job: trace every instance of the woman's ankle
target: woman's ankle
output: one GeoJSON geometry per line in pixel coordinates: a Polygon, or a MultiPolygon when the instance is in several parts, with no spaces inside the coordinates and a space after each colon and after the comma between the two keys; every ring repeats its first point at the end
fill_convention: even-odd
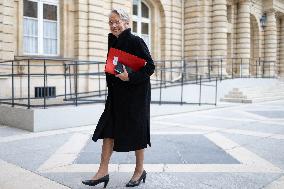
{"type": "Polygon", "coordinates": [[[144,169],[143,167],[137,167],[139,168],[136,167],[134,171],[136,173],[141,173],[145,170],[144,169]]]}
{"type": "Polygon", "coordinates": [[[103,177],[107,175],[108,175],[108,170],[98,170],[98,171],[93,177],[93,179],[98,179],[103,177]]]}

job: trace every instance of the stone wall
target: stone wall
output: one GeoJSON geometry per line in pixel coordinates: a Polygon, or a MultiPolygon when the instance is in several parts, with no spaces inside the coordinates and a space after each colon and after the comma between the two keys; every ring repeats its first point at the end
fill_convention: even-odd
{"type": "Polygon", "coordinates": [[[15,43],[16,39],[15,34],[15,18],[16,12],[15,7],[15,3],[14,1],[6,0],[1,0],[0,7],[0,56],[0,60],[3,59],[1,60],[13,59],[15,54],[15,43]]]}

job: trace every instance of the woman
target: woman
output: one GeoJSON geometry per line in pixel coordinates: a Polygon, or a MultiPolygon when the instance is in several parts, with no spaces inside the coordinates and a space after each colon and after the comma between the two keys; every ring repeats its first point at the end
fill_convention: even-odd
{"type": "Polygon", "coordinates": [[[155,68],[154,64],[148,49],[144,41],[139,37],[131,34],[131,30],[129,27],[129,16],[124,10],[118,9],[113,9],[110,14],[109,19],[109,24],[111,33],[108,36],[108,50],[111,48],[116,48],[146,60],[145,66],[136,72],[128,73],[125,68],[123,73],[115,75],[116,76],[106,73],[106,78],[108,89],[108,94],[105,106],[105,109],[100,118],[92,139],[96,142],[99,139],[103,139],[100,167],[95,175],[91,180],[83,181],[83,184],[93,186],[103,182],[105,188],[109,182],[108,166],[112,151],[123,152],[135,151],[136,161],[136,166],[132,177],[125,187],[131,187],[138,186],[142,180],[145,182],[146,176],[146,172],[143,167],[144,155],[144,148],[147,148],[147,145],[151,146],[150,139],[150,101],[151,93],[150,77],[153,73],[155,68]]]}

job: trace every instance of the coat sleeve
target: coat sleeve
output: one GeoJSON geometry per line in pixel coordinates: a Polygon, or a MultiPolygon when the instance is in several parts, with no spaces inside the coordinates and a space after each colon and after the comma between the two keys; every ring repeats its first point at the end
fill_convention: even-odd
{"type": "Polygon", "coordinates": [[[111,74],[107,73],[106,74],[105,72],[106,76],[107,87],[111,87],[113,84],[113,76],[111,74]]]}
{"type": "MultiPolygon", "coordinates": [[[[112,91],[112,87],[114,80],[114,76],[110,74],[105,72],[106,76],[106,81],[108,89],[109,93],[110,92],[112,91]]],[[[108,53],[110,48],[111,46],[111,45],[115,39],[115,38],[110,32],[108,35],[108,53]]],[[[107,55],[108,57],[108,54],[107,55]]]]}
{"type": "Polygon", "coordinates": [[[154,63],[152,59],[149,51],[147,47],[147,46],[143,40],[144,39],[139,38],[139,41],[137,47],[137,56],[142,58],[146,60],[146,62],[145,66],[138,71],[136,72],[129,73],[129,83],[132,84],[139,84],[144,82],[150,79],[150,76],[154,73],[155,67],[154,63]]]}

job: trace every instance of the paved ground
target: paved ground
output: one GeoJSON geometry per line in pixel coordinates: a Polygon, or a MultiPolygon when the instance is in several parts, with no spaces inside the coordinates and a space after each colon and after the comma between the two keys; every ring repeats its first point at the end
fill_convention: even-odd
{"type": "MultiPolygon", "coordinates": [[[[224,103],[218,103],[218,106],[205,105],[201,106],[187,105],[151,105],[151,121],[152,147],[146,150],[145,163],[145,168],[148,173],[146,183],[136,188],[153,189],[170,189],[174,188],[185,189],[284,189],[284,100],[279,100],[245,105],[224,103]]],[[[90,138],[96,125],[43,132],[33,133],[0,125],[0,189],[62,189],[70,188],[77,189],[91,188],[81,184],[82,180],[88,179],[94,174],[98,167],[100,156],[101,141],[96,143],[92,142],[90,138]]],[[[131,177],[135,161],[134,152],[128,153],[113,153],[110,165],[110,182],[107,188],[123,188],[131,177]]],[[[217,99],[223,97],[233,86],[246,87],[257,86],[261,87],[276,85],[277,80],[225,80],[219,86],[217,99]]],[[[183,99],[188,102],[199,98],[198,87],[189,85],[183,89],[187,92],[183,99]]],[[[163,100],[172,100],[180,97],[179,89],[169,88],[163,91],[163,100]]],[[[214,102],[214,91],[210,87],[203,89],[202,102],[214,102]]],[[[159,100],[160,90],[153,90],[153,100],[159,100]]],[[[93,188],[102,188],[101,184],[93,188]]]]}
{"type": "MultiPolygon", "coordinates": [[[[284,189],[284,100],[280,101],[273,101],[247,105],[235,105],[221,104],[216,108],[212,106],[202,107],[182,106],[183,112],[161,116],[154,113],[151,119],[152,141],[152,147],[146,150],[145,168],[148,173],[146,183],[136,188],[154,189],[158,188],[203,189],[284,189]]],[[[70,188],[77,189],[90,188],[81,184],[81,180],[90,178],[97,169],[99,161],[101,142],[95,143],[89,140],[95,125],[83,127],[37,133],[33,133],[4,126],[0,127],[0,189],[63,188],[70,188]]],[[[110,182],[107,188],[124,188],[125,183],[130,179],[135,162],[134,153],[114,153],[111,160],[110,169],[110,182]]],[[[178,105],[167,105],[166,109],[175,109],[181,107],[178,105]]],[[[152,111],[157,111],[160,107],[153,105],[152,111]]],[[[101,184],[93,188],[102,188],[101,184]]]]}

